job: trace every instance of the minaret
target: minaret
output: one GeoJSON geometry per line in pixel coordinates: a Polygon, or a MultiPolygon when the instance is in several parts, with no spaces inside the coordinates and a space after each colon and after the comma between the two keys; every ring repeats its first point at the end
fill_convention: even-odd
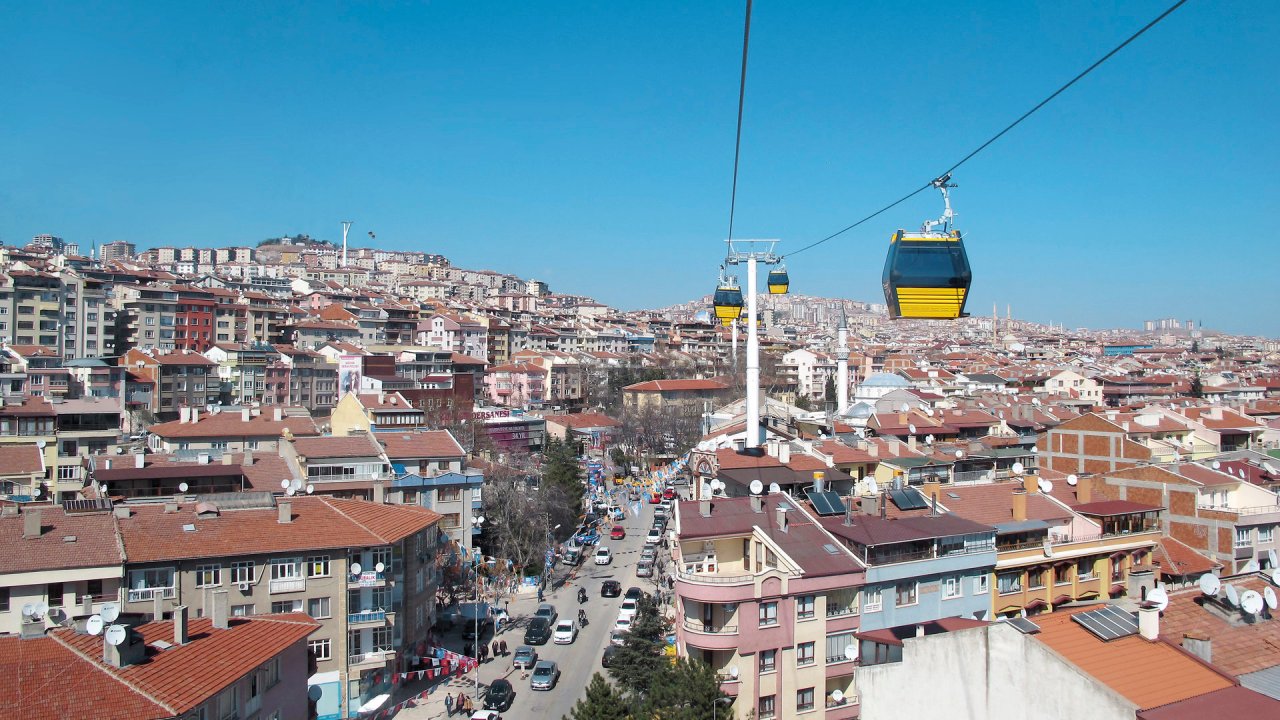
{"type": "Polygon", "coordinates": [[[848,410],[848,404],[849,372],[848,367],[849,351],[848,346],[847,319],[843,310],[838,332],[837,359],[837,414],[842,415],[848,410]]]}
{"type": "Polygon", "coordinates": [[[348,232],[352,224],[352,221],[342,221],[343,233],[343,241],[341,263],[341,267],[345,268],[348,262],[347,245],[347,238],[348,232]]]}

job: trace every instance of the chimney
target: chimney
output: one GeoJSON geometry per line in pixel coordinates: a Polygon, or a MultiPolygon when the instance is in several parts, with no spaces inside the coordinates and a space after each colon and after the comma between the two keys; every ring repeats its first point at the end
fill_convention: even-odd
{"type": "Polygon", "coordinates": [[[776,520],[779,531],[786,532],[788,531],[787,522],[787,509],[783,507],[776,507],[776,520]]]}
{"type": "Polygon", "coordinates": [[[709,499],[702,499],[699,503],[699,513],[702,518],[710,517],[711,513],[711,503],[709,499]]]}
{"type": "Polygon", "coordinates": [[[908,447],[912,452],[916,451],[917,447],[917,441],[915,435],[910,435],[908,438],[908,447]]]}
{"type": "Polygon", "coordinates": [[[1076,496],[1079,503],[1084,504],[1092,501],[1092,478],[1082,477],[1078,479],[1076,489],[1076,496]]]}
{"type": "Polygon", "coordinates": [[[152,622],[161,622],[163,619],[164,609],[166,604],[162,593],[155,593],[153,596],[153,603],[152,622]]]}
{"type": "Polygon", "coordinates": [[[38,538],[42,535],[41,513],[39,509],[29,508],[23,512],[23,539],[33,539],[38,538]]]}
{"type": "Polygon", "coordinates": [[[252,467],[254,458],[251,450],[245,450],[242,457],[242,466],[247,467],[252,467]]]}
{"type": "Polygon", "coordinates": [[[1039,489],[1039,479],[1037,475],[1030,473],[1025,473],[1022,479],[1025,492],[1030,493],[1036,493],[1039,489]]]}
{"type": "Polygon", "coordinates": [[[879,446],[877,443],[868,441],[868,445],[867,450],[869,456],[875,458],[879,458],[879,446]]]}
{"type": "Polygon", "coordinates": [[[1160,627],[1159,612],[1158,606],[1154,603],[1148,602],[1144,602],[1139,607],[1138,615],[1139,633],[1143,638],[1150,641],[1154,641],[1158,640],[1160,627]]]}
{"type": "Polygon", "coordinates": [[[852,526],[853,523],[852,518],[854,506],[854,497],[851,493],[845,500],[844,526],[852,526]]]}
{"type": "Polygon", "coordinates": [[[789,463],[791,452],[790,444],[786,442],[783,442],[778,445],[778,458],[780,462],[785,465],[789,463]]]}
{"type": "Polygon", "coordinates": [[[241,422],[249,422],[251,415],[251,409],[248,407],[243,407],[241,410],[241,422]]]}
{"type": "Polygon", "coordinates": [[[915,637],[919,638],[925,636],[925,626],[921,624],[916,626],[915,637]]]}
{"type": "Polygon", "coordinates": [[[93,595],[86,594],[81,597],[81,602],[80,611],[83,616],[88,616],[93,614],[93,595]]]}
{"type": "Polygon", "coordinates": [[[380,482],[376,482],[373,486],[373,503],[382,504],[385,502],[385,486],[380,482]]]}
{"type": "Polygon", "coordinates": [[[104,469],[111,469],[112,465],[112,460],[109,458],[105,458],[103,462],[104,462],[104,469]]]}
{"type": "Polygon", "coordinates": [[[164,513],[169,514],[177,513],[179,509],[179,504],[176,498],[165,502],[164,508],[164,513]]]}
{"type": "Polygon", "coordinates": [[[1023,522],[1027,520],[1027,497],[1025,488],[1016,488],[1012,494],[1012,508],[1013,520],[1016,522],[1023,522]]]}
{"type": "Polygon", "coordinates": [[[1183,649],[1196,656],[1207,663],[1212,663],[1212,638],[1207,634],[1199,633],[1195,634],[1191,633],[1185,633],[1181,645],[1183,649]]]}
{"type": "Polygon", "coordinates": [[[286,501],[282,501],[277,504],[278,512],[278,523],[287,524],[292,522],[292,509],[291,502],[286,501]]]}
{"type": "Polygon", "coordinates": [[[114,517],[118,519],[128,519],[131,515],[131,509],[125,505],[118,505],[113,508],[114,517]]]}
{"type": "Polygon", "coordinates": [[[187,406],[182,406],[179,410],[179,420],[180,424],[190,423],[191,415],[191,408],[187,406]]]}
{"type": "Polygon", "coordinates": [[[222,465],[226,466],[234,464],[233,460],[233,456],[229,453],[224,452],[221,459],[222,465]]]}
{"type": "Polygon", "coordinates": [[[893,439],[886,442],[890,457],[897,457],[899,454],[899,449],[900,441],[893,439]]]}
{"type": "Polygon", "coordinates": [[[907,419],[908,417],[906,413],[898,413],[897,417],[897,421],[899,426],[906,426],[908,421],[907,419]]]}
{"type": "Polygon", "coordinates": [[[219,629],[229,629],[229,598],[228,591],[224,590],[218,590],[211,593],[212,607],[212,627],[219,629]]]}
{"type": "Polygon", "coordinates": [[[882,491],[880,495],[878,506],[879,508],[880,517],[882,520],[887,518],[887,506],[888,502],[887,495],[887,491],[882,491]]]}
{"type": "Polygon", "coordinates": [[[199,408],[192,407],[190,414],[190,420],[193,424],[199,422],[199,408]]]}
{"type": "Polygon", "coordinates": [[[283,419],[283,408],[278,406],[274,408],[273,414],[273,418],[275,422],[281,422],[283,419]]]}
{"type": "Polygon", "coordinates": [[[876,515],[879,511],[879,495],[870,495],[861,497],[861,510],[864,514],[871,515],[876,515]]]}
{"type": "Polygon", "coordinates": [[[173,617],[174,633],[173,644],[179,646],[188,643],[188,610],[186,605],[179,605],[173,609],[173,617]]]}
{"type": "Polygon", "coordinates": [[[752,512],[759,513],[763,512],[763,498],[759,495],[751,495],[751,500],[752,512]]]}

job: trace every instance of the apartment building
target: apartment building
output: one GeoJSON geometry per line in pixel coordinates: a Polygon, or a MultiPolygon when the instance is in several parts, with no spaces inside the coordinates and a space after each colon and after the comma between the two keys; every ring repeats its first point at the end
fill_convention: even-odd
{"type": "Polygon", "coordinates": [[[372,436],[382,445],[391,464],[393,477],[387,498],[389,502],[426,507],[441,515],[439,527],[450,539],[470,552],[474,547],[474,539],[482,531],[472,525],[472,518],[479,516],[482,508],[484,473],[466,467],[466,452],[450,432],[445,430],[433,431],[420,430],[413,432],[382,432],[372,436]]]}
{"type": "Polygon", "coordinates": [[[316,493],[336,495],[342,497],[354,497],[381,502],[392,477],[391,465],[380,444],[367,432],[341,437],[299,437],[282,440],[281,454],[287,461],[291,460],[298,465],[308,487],[316,493]]]}
{"type": "Polygon", "coordinates": [[[435,620],[436,560],[442,537],[437,528],[439,515],[425,508],[385,505],[325,496],[272,497],[270,493],[236,493],[168,503],[117,506],[114,511],[127,559],[125,611],[167,615],[178,605],[188,606],[195,617],[210,617],[222,593],[232,617],[304,612],[320,623],[307,642],[316,677],[338,673],[344,717],[354,717],[361,704],[391,688],[391,674],[404,669],[435,620]]]}
{"type": "Polygon", "coordinates": [[[201,408],[182,408],[178,420],[152,425],[149,429],[148,443],[152,452],[162,452],[187,457],[205,454],[216,460],[225,452],[277,451],[281,442],[294,437],[316,436],[320,434],[313,420],[303,411],[300,415],[287,413],[285,408],[277,406],[265,410],[247,407],[220,412],[216,406],[211,413],[201,408]]]}
{"type": "MultiPolygon", "coordinates": [[[[43,470],[37,482],[21,494],[27,495],[36,500],[50,499],[54,484],[51,468],[57,467],[56,421],[57,416],[54,406],[42,397],[11,396],[0,399],[0,448],[8,448],[33,446],[40,457],[40,464],[43,470]]],[[[32,463],[26,462],[22,466],[29,471],[32,463]]]]}
{"type": "Polygon", "coordinates": [[[261,342],[249,343],[218,343],[203,353],[205,357],[217,364],[216,375],[220,386],[219,399],[224,405],[249,405],[253,403],[272,404],[282,396],[281,387],[288,388],[287,367],[279,362],[279,355],[272,345],[261,342]],[[268,384],[272,385],[273,393],[265,392],[268,384]]]}
{"type": "Polygon", "coordinates": [[[135,376],[125,402],[128,408],[147,412],[158,419],[167,420],[176,418],[181,408],[186,407],[202,409],[218,401],[219,395],[216,372],[216,363],[197,353],[187,351],[165,352],[145,352],[137,348],[126,351],[119,363],[135,376]]]}
{"type": "MultiPolygon", "coordinates": [[[[40,607],[55,611],[52,615],[66,617],[96,612],[103,603],[120,601],[124,557],[116,535],[110,502],[72,501],[61,505],[27,504],[20,508],[10,504],[0,510],[0,633],[21,633],[25,612],[40,607]]],[[[39,622],[43,633],[45,612],[39,622]]]]}
{"type": "Polygon", "coordinates": [[[127,260],[136,255],[136,244],[125,241],[113,241],[103,244],[99,249],[99,258],[102,263],[105,264],[119,260],[127,260]]]}
{"type": "Polygon", "coordinates": [[[24,270],[11,269],[0,275],[0,337],[8,342],[20,345],[39,345],[59,349],[63,347],[61,327],[65,320],[64,288],[61,279],[53,274],[24,270]]]}
{"type": "Polygon", "coordinates": [[[484,382],[484,391],[486,400],[493,405],[519,408],[527,410],[541,408],[546,400],[547,372],[539,366],[529,363],[495,365],[486,371],[484,382]]]}
{"type": "MultiPolygon", "coordinates": [[[[304,407],[321,414],[327,414],[337,402],[337,368],[318,353],[289,345],[275,345],[274,347],[287,371],[287,401],[278,404],[286,404],[298,407],[304,407]]],[[[277,385],[275,389],[278,395],[281,388],[277,385]]]]}
{"type": "Polygon", "coordinates": [[[73,271],[62,271],[59,275],[62,281],[65,293],[64,321],[61,328],[62,340],[60,351],[65,359],[107,357],[116,355],[115,340],[115,312],[110,303],[111,283],[73,271]]]}
{"type": "Polygon", "coordinates": [[[175,331],[178,301],[178,292],[166,287],[128,284],[116,284],[113,301],[115,312],[114,339],[117,352],[123,352],[134,349],[168,352],[176,349],[175,331]]]}
{"type": "Polygon", "coordinates": [[[854,679],[866,567],[787,494],[777,493],[761,496],[676,503],[672,553],[675,570],[676,641],[679,654],[707,662],[720,676],[722,690],[732,699],[732,718],[808,718],[813,710],[825,711],[822,717],[843,720],[858,717],[858,693],[854,679]]]}

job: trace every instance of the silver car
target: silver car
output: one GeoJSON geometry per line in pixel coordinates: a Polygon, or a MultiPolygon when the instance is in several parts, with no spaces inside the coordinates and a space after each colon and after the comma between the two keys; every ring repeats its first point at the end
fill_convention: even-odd
{"type": "Polygon", "coordinates": [[[551,690],[556,684],[560,674],[557,664],[554,661],[542,660],[536,663],[531,678],[531,689],[536,690],[551,690]]]}

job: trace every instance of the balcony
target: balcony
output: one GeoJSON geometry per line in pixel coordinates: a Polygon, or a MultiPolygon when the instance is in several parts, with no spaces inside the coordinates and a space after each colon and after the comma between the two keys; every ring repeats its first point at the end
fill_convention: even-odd
{"type": "Polygon", "coordinates": [[[352,575],[348,577],[348,587],[351,589],[367,587],[385,587],[387,583],[386,572],[365,571],[358,575],[352,575]]]}
{"type": "Polygon", "coordinates": [[[306,582],[305,578],[286,578],[282,579],[273,579],[269,581],[269,593],[274,594],[298,592],[303,592],[306,588],[306,582]]]}
{"type": "Polygon", "coordinates": [[[708,623],[692,618],[684,618],[683,625],[686,629],[699,634],[720,635],[728,635],[737,636],[739,627],[735,624],[720,624],[708,623]]]}
{"type": "Polygon", "coordinates": [[[355,629],[379,627],[383,627],[390,623],[394,624],[394,613],[389,613],[382,610],[351,613],[348,616],[348,629],[355,629]]]}
{"type": "Polygon", "coordinates": [[[136,602],[151,601],[158,597],[165,599],[172,599],[176,597],[176,587],[157,587],[153,588],[129,589],[127,596],[128,602],[136,602]]]}
{"type": "Polygon", "coordinates": [[[396,654],[394,650],[387,649],[385,650],[376,650],[364,653],[349,654],[348,661],[349,670],[365,669],[374,667],[383,666],[390,660],[394,658],[396,654]]]}

